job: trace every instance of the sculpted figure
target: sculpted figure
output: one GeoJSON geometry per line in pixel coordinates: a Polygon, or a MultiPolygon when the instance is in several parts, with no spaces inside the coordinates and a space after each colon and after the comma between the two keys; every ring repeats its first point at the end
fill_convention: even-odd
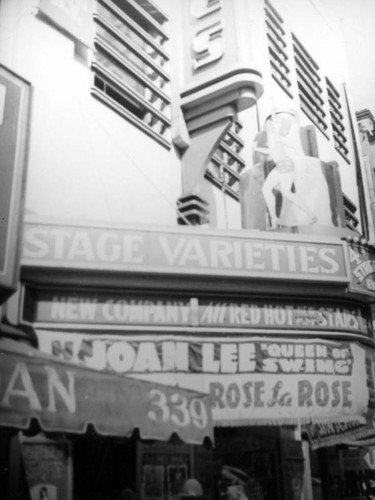
{"type": "Polygon", "coordinates": [[[276,213],[276,200],[272,190],[278,189],[282,196],[283,200],[287,199],[294,204],[310,218],[310,223],[317,223],[317,218],[310,209],[296,190],[296,170],[301,167],[305,157],[299,137],[299,124],[296,118],[293,114],[283,112],[270,116],[266,122],[266,129],[268,148],[254,147],[254,151],[264,154],[275,162],[275,167],[270,171],[265,180],[263,185],[262,190],[271,220],[271,228],[275,228],[279,226],[280,220],[276,213]]]}
{"type": "Polygon", "coordinates": [[[306,131],[300,124],[297,114],[292,111],[281,111],[271,115],[266,119],[264,127],[258,134],[253,145],[253,163],[247,173],[243,175],[240,187],[243,228],[275,229],[279,227],[306,226],[316,224],[323,226],[330,226],[339,225],[337,215],[339,199],[336,195],[341,189],[330,173],[335,168],[337,172],[338,165],[334,162],[325,163],[317,157],[307,155],[303,147],[302,136],[306,137],[306,131]],[[269,218],[269,225],[261,221],[267,211],[269,218]]]}

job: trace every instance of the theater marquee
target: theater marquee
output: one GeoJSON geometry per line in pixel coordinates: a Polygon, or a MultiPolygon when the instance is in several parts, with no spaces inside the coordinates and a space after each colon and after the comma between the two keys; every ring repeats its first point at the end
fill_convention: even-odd
{"type": "Polygon", "coordinates": [[[175,331],[185,331],[189,329],[228,332],[236,332],[245,334],[271,330],[275,333],[281,334],[286,331],[291,331],[300,336],[302,331],[304,336],[318,332],[337,335],[345,333],[349,335],[371,337],[370,319],[365,308],[357,306],[350,306],[336,302],[331,304],[314,302],[262,300],[214,299],[196,296],[173,296],[163,295],[114,293],[104,292],[98,293],[92,292],[57,290],[51,291],[26,289],[23,302],[23,321],[43,326],[83,329],[90,327],[105,330],[134,330],[134,328],[151,329],[167,329],[175,331]]]}
{"type": "Polygon", "coordinates": [[[0,303],[15,291],[19,275],[20,266],[21,232],[24,206],[23,205],[27,158],[27,152],[30,103],[30,84],[0,64],[0,145],[1,155],[0,178],[0,303]]]}
{"type": "Polygon", "coordinates": [[[105,229],[94,227],[60,226],[45,224],[26,224],[24,234],[23,266],[31,266],[91,269],[125,272],[226,276],[237,277],[256,277],[277,279],[310,280],[325,282],[347,283],[349,280],[344,243],[338,240],[325,240],[310,242],[292,235],[282,236],[276,242],[273,235],[233,232],[176,230],[167,228],[163,230],[105,229]]]}
{"type": "Polygon", "coordinates": [[[41,350],[75,364],[82,364],[94,369],[121,374],[130,374],[144,380],[158,381],[164,384],[198,390],[209,395],[216,425],[236,425],[308,422],[335,422],[356,421],[364,423],[374,402],[374,387],[371,366],[371,350],[352,342],[333,342],[322,340],[308,340],[272,339],[268,337],[246,339],[239,337],[221,337],[150,335],[139,334],[125,337],[112,335],[48,331],[39,329],[37,333],[41,350]]]}

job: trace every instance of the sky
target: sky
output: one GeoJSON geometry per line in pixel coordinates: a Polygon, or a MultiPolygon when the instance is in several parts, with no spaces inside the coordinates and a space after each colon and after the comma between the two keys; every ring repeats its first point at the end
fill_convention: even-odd
{"type": "Polygon", "coordinates": [[[341,23],[346,43],[349,76],[352,104],[355,112],[364,109],[369,109],[375,116],[375,0],[321,0],[322,3],[329,5],[341,23]]]}

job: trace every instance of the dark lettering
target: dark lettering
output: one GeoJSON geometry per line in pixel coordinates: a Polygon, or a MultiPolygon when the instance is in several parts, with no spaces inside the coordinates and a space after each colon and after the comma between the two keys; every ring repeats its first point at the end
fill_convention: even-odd
{"type": "Polygon", "coordinates": [[[227,406],[231,408],[235,408],[238,407],[240,399],[240,391],[237,384],[233,383],[228,386],[228,388],[226,394],[226,400],[227,406]]]}
{"type": "Polygon", "coordinates": [[[310,382],[306,380],[303,380],[298,382],[298,404],[301,408],[302,407],[306,405],[307,407],[312,406],[311,395],[312,397],[313,390],[312,386],[310,382]]]}
{"type": "Polygon", "coordinates": [[[332,392],[333,396],[332,403],[332,407],[338,406],[341,400],[339,388],[340,384],[339,380],[332,383],[332,392]]]}
{"type": "Polygon", "coordinates": [[[214,382],[210,382],[210,403],[213,408],[217,405],[222,410],[225,406],[224,401],[223,403],[224,389],[223,384],[214,382]]]}
{"type": "Polygon", "coordinates": [[[254,398],[254,405],[258,407],[263,407],[264,405],[262,398],[264,394],[264,382],[262,381],[260,382],[255,382],[254,387],[255,391],[254,398]]]}
{"type": "Polygon", "coordinates": [[[252,384],[253,386],[252,382],[248,382],[243,385],[244,394],[246,399],[243,406],[246,408],[251,407],[253,403],[253,400],[251,392],[252,384]]]}
{"type": "Polygon", "coordinates": [[[350,400],[351,392],[351,383],[348,381],[344,381],[342,382],[343,400],[343,407],[351,407],[352,403],[351,398],[350,400]]]}
{"type": "Polygon", "coordinates": [[[315,391],[315,396],[316,402],[318,406],[325,406],[328,404],[329,398],[329,389],[327,383],[323,381],[321,381],[316,384],[315,391]]]}

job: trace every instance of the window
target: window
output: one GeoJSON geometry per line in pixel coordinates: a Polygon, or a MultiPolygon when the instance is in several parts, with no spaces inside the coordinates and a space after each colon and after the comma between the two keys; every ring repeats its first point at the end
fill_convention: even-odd
{"type": "Polygon", "coordinates": [[[326,78],[327,91],[330,117],[335,148],[348,163],[350,163],[348,156],[347,140],[345,132],[344,119],[342,111],[341,97],[339,92],[328,78],[326,78]]]}
{"type": "Polygon", "coordinates": [[[244,144],[238,134],[242,128],[242,124],[238,121],[235,121],[219,145],[212,157],[206,172],[205,177],[233,198],[239,201],[239,185],[240,175],[245,166],[245,162],[239,154],[242,149],[244,144]]]}
{"type": "Polygon", "coordinates": [[[307,51],[294,35],[292,37],[296,70],[298,90],[301,108],[310,119],[328,139],[327,131],[326,114],[324,110],[323,90],[321,84],[321,78],[319,74],[319,68],[317,64],[307,51]]]}
{"type": "Polygon", "coordinates": [[[280,16],[268,1],[266,0],[265,5],[266,26],[267,30],[268,47],[272,76],[274,79],[287,94],[292,97],[291,90],[290,92],[291,82],[289,75],[290,71],[288,61],[288,56],[286,52],[287,43],[286,42],[286,33],[283,27],[284,22],[280,16]]]}
{"type": "Polygon", "coordinates": [[[165,146],[170,147],[169,135],[170,117],[169,78],[166,68],[169,59],[164,47],[168,38],[162,26],[167,18],[148,0],[98,0],[97,11],[94,17],[96,30],[94,42],[95,48],[95,55],[92,67],[94,74],[94,86],[91,93],[97,98],[165,146]]]}

